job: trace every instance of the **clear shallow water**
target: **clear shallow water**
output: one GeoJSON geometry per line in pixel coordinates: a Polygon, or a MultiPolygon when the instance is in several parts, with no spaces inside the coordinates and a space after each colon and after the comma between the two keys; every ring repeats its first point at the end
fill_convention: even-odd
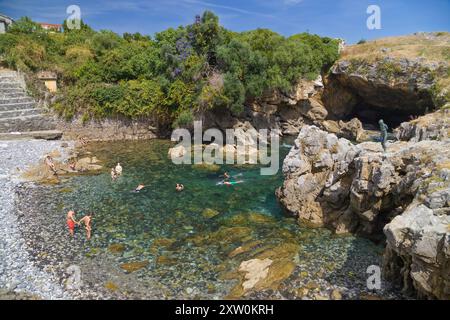
{"type": "MultiPolygon", "coordinates": [[[[354,298],[365,292],[366,270],[369,265],[380,263],[381,248],[367,240],[353,237],[337,237],[323,229],[310,229],[298,226],[294,219],[285,217],[276,200],[274,192],[282,183],[282,173],[275,176],[261,176],[258,166],[222,166],[216,170],[194,167],[190,165],[173,165],[167,155],[171,142],[160,140],[140,142],[101,143],[89,145],[88,150],[103,162],[105,169],[101,174],[74,177],[60,185],[49,187],[42,192],[42,204],[52,203],[60,213],[74,208],[81,218],[81,212],[94,212],[93,227],[93,236],[86,259],[100,259],[101,254],[108,255],[116,266],[136,262],[143,263],[143,268],[132,273],[149,291],[157,284],[167,298],[226,298],[237,282],[226,275],[235,272],[241,262],[252,258],[270,248],[282,248],[287,244],[298,244],[298,251],[295,255],[295,270],[274,289],[251,293],[246,297],[265,298],[297,298],[296,293],[299,288],[308,286],[310,293],[325,294],[334,288],[340,288],[348,298],[354,298]],[[245,182],[231,187],[217,184],[225,170],[245,182]],[[123,176],[113,183],[110,176],[110,170],[119,161],[124,169],[123,176]],[[239,246],[250,246],[249,250],[237,255],[231,253],[239,246]],[[138,194],[131,191],[141,182],[148,186],[138,194]],[[181,193],[175,192],[175,183],[184,183],[186,190],[181,193]]],[[[83,230],[78,230],[75,241],[83,241],[83,230]]],[[[280,150],[283,159],[290,148],[285,147],[280,150]]],[[[61,229],[66,221],[61,219],[61,229]]]]}

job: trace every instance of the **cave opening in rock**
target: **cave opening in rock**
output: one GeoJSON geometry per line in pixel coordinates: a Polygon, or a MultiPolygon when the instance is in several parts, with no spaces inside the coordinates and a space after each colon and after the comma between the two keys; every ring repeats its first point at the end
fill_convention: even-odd
{"type": "Polygon", "coordinates": [[[424,115],[427,111],[427,107],[421,108],[406,108],[402,109],[398,108],[382,107],[371,105],[364,101],[360,101],[352,110],[352,111],[348,116],[346,120],[350,120],[356,117],[362,122],[365,129],[378,130],[380,125],[378,123],[381,118],[391,129],[398,127],[403,122],[410,121],[420,116],[424,115]]]}
{"type": "Polygon", "coordinates": [[[423,115],[434,110],[435,106],[431,95],[430,90],[419,89],[414,83],[387,84],[369,81],[356,77],[351,77],[343,75],[335,76],[330,77],[325,88],[323,97],[325,106],[329,113],[329,118],[333,120],[344,120],[348,121],[353,118],[357,118],[362,122],[365,129],[378,130],[378,121],[382,118],[391,130],[397,127],[403,122],[406,122],[423,115]]]}

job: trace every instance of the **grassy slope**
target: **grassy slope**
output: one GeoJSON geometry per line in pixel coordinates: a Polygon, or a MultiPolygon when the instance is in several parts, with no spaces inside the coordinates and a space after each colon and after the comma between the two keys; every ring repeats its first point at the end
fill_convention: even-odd
{"type": "MultiPolygon", "coordinates": [[[[445,62],[450,66],[450,32],[437,32],[435,33],[420,33],[413,35],[383,38],[361,44],[348,46],[342,53],[341,60],[364,59],[365,61],[372,62],[379,60],[388,56],[397,59],[405,58],[409,59],[422,58],[424,62],[428,63],[435,62],[445,62]],[[383,50],[385,48],[388,50],[383,50]]],[[[445,76],[439,78],[437,84],[439,91],[444,93],[448,98],[450,95],[450,67],[445,76]]]]}

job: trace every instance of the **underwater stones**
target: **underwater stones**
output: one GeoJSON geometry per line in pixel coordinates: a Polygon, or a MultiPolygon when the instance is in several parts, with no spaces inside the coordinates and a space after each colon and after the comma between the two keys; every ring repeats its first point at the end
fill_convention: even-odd
{"type": "Polygon", "coordinates": [[[170,256],[160,255],[156,260],[156,264],[159,265],[171,265],[176,264],[177,260],[174,258],[168,257],[170,256]]]}
{"type": "Polygon", "coordinates": [[[261,291],[269,289],[276,290],[281,282],[289,277],[295,269],[295,264],[288,259],[283,259],[274,261],[268,258],[262,259],[255,258],[241,263],[238,270],[239,273],[244,273],[244,279],[241,279],[241,283],[236,286],[232,293],[233,294],[240,292],[243,294],[251,290],[261,291]]]}
{"type": "Polygon", "coordinates": [[[296,267],[295,263],[288,259],[280,259],[282,260],[277,260],[273,262],[269,268],[267,276],[257,284],[257,288],[262,290],[265,289],[271,289],[276,290],[281,282],[286,279],[292,274],[296,267]]]}
{"type": "Polygon", "coordinates": [[[202,212],[203,217],[209,219],[210,219],[220,214],[218,211],[213,209],[208,208],[206,209],[202,212]]]}
{"type": "Polygon", "coordinates": [[[297,289],[295,293],[297,298],[302,298],[307,296],[309,292],[309,289],[304,287],[300,287],[302,288],[297,289]]]}
{"type": "Polygon", "coordinates": [[[342,296],[341,292],[338,289],[334,289],[331,293],[330,295],[330,299],[333,300],[342,300],[342,296]]]}
{"type": "Polygon", "coordinates": [[[192,167],[196,170],[204,171],[209,172],[217,172],[220,170],[220,166],[216,164],[201,163],[199,164],[194,164],[192,167]]]}
{"type": "Polygon", "coordinates": [[[97,171],[103,168],[101,165],[98,165],[99,160],[95,157],[85,157],[81,159],[80,159],[76,162],[75,169],[78,171],[97,171]]]}
{"type": "Polygon", "coordinates": [[[269,258],[274,260],[277,259],[281,259],[285,258],[288,259],[292,259],[297,256],[300,249],[300,248],[299,244],[295,243],[284,243],[277,246],[268,249],[258,255],[257,258],[262,259],[269,258]]]}
{"type": "Polygon", "coordinates": [[[120,254],[124,252],[125,250],[125,246],[126,245],[117,243],[118,244],[112,244],[108,247],[108,251],[114,254],[120,254]]]}
{"type": "Polygon", "coordinates": [[[261,244],[262,244],[262,241],[258,240],[254,241],[251,241],[243,244],[232,251],[228,254],[228,257],[232,258],[243,253],[245,253],[255,248],[261,244]]]}
{"type": "Polygon", "coordinates": [[[162,247],[167,248],[173,245],[176,241],[176,239],[162,238],[158,238],[160,239],[155,239],[152,244],[152,248],[158,248],[162,247]]]}
{"type": "Polygon", "coordinates": [[[221,227],[220,229],[212,234],[211,233],[210,239],[219,242],[225,242],[230,243],[239,241],[246,238],[247,237],[252,234],[252,229],[251,229],[247,227],[221,227]]]}
{"type": "Polygon", "coordinates": [[[257,283],[267,277],[269,271],[268,267],[272,264],[273,261],[269,259],[253,259],[251,260],[242,262],[239,267],[239,271],[245,273],[245,280],[242,284],[243,290],[248,290],[254,288],[257,283]]]}
{"type": "Polygon", "coordinates": [[[274,221],[275,220],[271,217],[263,214],[257,213],[251,213],[249,214],[248,215],[248,220],[252,223],[260,223],[264,224],[269,223],[273,223],[274,221]]]}
{"type": "Polygon", "coordinates": [[[243,225],[247,223],[247,217],[243,214],[239,214],[235,215],[231,216],[233,217],[226,218],[223,222],[224,225],[243,225]]]}
{"type": "Polygon", "coordinates": [[[135,272],[148,266],[149,262],[147,261],[142,261],[140,262],[132,262],[121,264],[120,267],[122,269],[128,273],[130,273],[135,272]]]}
{"type": "Polygon", "coordinates": [[[119,288],[114,282],[110,281],[109,281],[105,283],[104,287],[109,290],[114,292],[119,290],[119,288]]]}

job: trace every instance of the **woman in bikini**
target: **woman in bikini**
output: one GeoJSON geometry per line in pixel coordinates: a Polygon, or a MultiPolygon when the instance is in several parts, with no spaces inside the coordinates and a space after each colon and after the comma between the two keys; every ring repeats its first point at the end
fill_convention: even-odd
{"type": "Polygon", "coordinates": [[[80,225],[83,222],[85,226],[87,238],[89,241],[91,237],[91,229],[92,231],[91,225],[92,213],[91,213],[87,215],[80,220],[79,223],[80,225]]]}

